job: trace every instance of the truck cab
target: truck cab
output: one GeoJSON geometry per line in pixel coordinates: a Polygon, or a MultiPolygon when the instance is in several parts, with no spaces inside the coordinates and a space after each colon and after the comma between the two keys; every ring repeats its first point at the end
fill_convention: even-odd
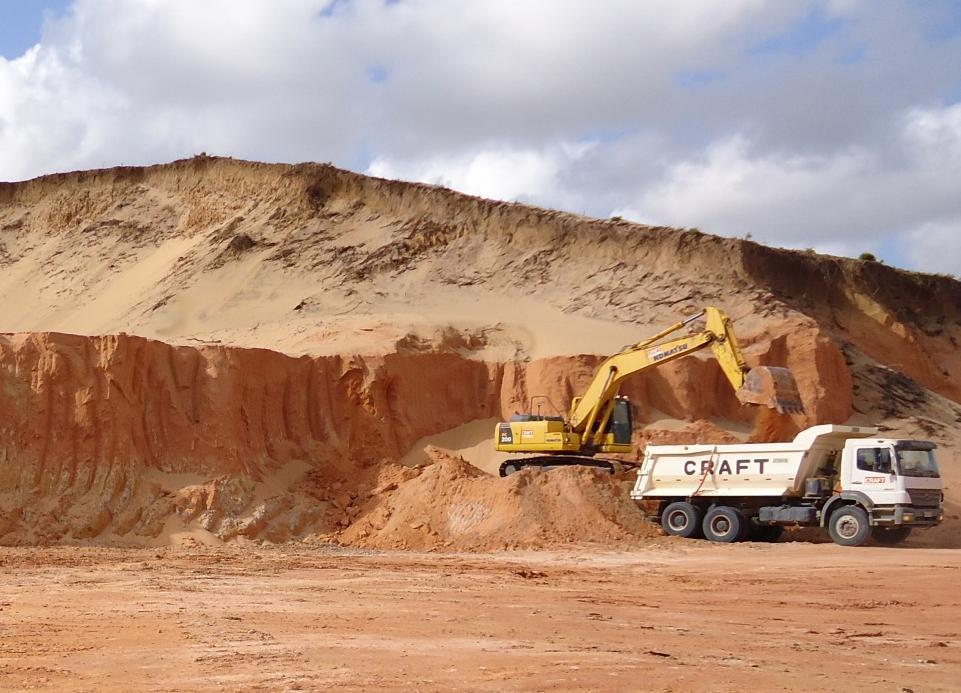
{"type": "MultiPolygon", "coordinates": [[[[942,482],[934,453],[935,445],[927,441],[880,439],[847,440],[844,450],[840,476],[841,498],[858,499],[869,514],[872,526],[889,527],[915,525],[935,525],[941,520],[942,482]]],[[[823,514],[829,514],[832,503],[825,507],[823,514]]]]}

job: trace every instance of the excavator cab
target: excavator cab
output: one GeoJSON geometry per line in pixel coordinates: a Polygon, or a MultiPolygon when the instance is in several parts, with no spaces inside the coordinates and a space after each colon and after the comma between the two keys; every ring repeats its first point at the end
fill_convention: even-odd
{"type": "Polygon", "coordinates": [[[629,400],[625,397],[617,397],[614,402],[612,413],[607,428],[608,433],[610,433],[615,445],[630,445],[632,441],[632,408],[629,400]]]}

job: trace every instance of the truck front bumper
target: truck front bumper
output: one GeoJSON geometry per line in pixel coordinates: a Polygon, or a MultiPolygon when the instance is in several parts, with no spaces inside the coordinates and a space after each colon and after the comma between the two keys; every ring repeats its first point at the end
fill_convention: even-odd
{"type": "Polygon", "coordinates": [[[931,526],[939,524],[943,518],[943,507],[917,507],[909,505],[896,505],[894,506],[875,506],[871,512],[872,525],[889,526],[903,525],[918,526],[931,526]]]}

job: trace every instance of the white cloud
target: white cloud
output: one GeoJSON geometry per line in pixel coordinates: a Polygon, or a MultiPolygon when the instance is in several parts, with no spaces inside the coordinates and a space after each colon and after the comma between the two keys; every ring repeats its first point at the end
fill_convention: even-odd
{"type": "Polygon", "coordinates": [[[961,214],[952,220],[944,222],[930,222],[908,232],[904,239],[907,257],[911,266],[925,272],[952,274],[961,280],[961,262],[961,214]]]}
{"type": "Polygon", "coordinates": [[[933,159],[939,165],[953,166],[961,155],[961,103],[949,107],[939,108],[915,108],[910,110],[905,119],[905,136],[917,152],[933,159]]]}
{"type": "Polygon", "coordinates": [[[355,166],[373,148],[375,156],[457,155],[476,148],[478,141],[495,139],[525,148],[554,144],[559,133],[609,127],[633,121],[640,101],[621,90],[625,84],[647,92],[669,88],[672,72],[750,20],[784,14],[766,0],[655,2],[556,3],[550,0],[491,0],[481,3],[417,0],[388,4],[380,0],[279,0],[268,3],[251,0],[76,0],[69,13],[47,25],[42,43],[27,55],[1,64],[0,103],[8,102],[0,142],[0,177],[17,178],[79,165],[147,161],[201,151],[276,159],[322,159],[355,166]],[[46,131],[80,140],[79,148],[48,142],[46,131]],[[387,77],[379,83],[368,77],[373,68],[387,77]]]}
{"type": "Polygon", "coordinates": [[[958,246],[947,241],[961,226],[961,104],[944,108],[914,109],[904,115],[901,129],[895,131],[884,153],[856,146],[826,155],[757,151],[746,136],[736,135],[711,144],[701,156],[666,166],[663,178],[639,191],[636,202],[613,213],[643,222],[697,227],[728,235],[750,235],[756,239],[793,247],[813,247],[821,251],[854,255],[867,250],[877,252],[885,246],[909,244],[913,249],[905,257],[913,267],[937,266],[940,271],[961,271],[961,255],[953,252],[934,259],[937,247],[950,248],[958,246]]]}
{"type": "Polygon", "coordinates": [[[703,157],[669,166],[663,179],[645,190],[634,207],[617,210],[622,216],[643,218],[671,225],[698,226],[729,234],[773,235],[790,238],[803,236],[822,229],[830,233],[837,224],[838,206],[847,192],[841,184],[857,178],[872,167],[871,155],[854,150],[827,157],[796,154],[781,155],[752,153],[747,138],[737,135],[710,145],[703,157]]]}
{"type": "Polygon", "coordinates": [[[521,149],[489,149],[457,156],[436,156],[424,160],[392,161],[385,158],[376,158],[366,172],[379,177],[420,181],[440,185],[478,196],[502,200],[535,202],[555,194],[560,186],[559,176],[563,170],[573,165],[593,146],[589,143],[564,143],[543,150],[521,149]]]}

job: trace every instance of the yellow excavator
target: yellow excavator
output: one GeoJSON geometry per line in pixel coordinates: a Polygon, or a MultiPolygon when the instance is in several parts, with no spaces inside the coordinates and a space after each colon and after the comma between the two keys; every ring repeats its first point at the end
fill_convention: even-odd
{"type": "Polygon", "coordinates": [[[497,423],[495,431],[496,450],[511,453],[521,453],[529,456],[509,459],[500,466],[500,476],[506,476],[526,467],[552,467],[566,465],[586,465],[613,472],[618,461],[596,458],[597,453],[632,453],[632,410],[628,399],[619,395],[620,384],[631,375],[684,357],[709,346],[741,403],[767,406],[783,414],[804,411],[795,378],[787,368],[766,366],[748,368],[744,361],[730,319],[719,308],[707,307],[700,312],[684,319],[646,339],[625,347],[601,364],[584,394],[573,399],[567,418],[536,413],[516,414],[508,422],[497,423]],[[665,338],[702,318],[706,321],[703,331],[671,339],[665,338]]]}

